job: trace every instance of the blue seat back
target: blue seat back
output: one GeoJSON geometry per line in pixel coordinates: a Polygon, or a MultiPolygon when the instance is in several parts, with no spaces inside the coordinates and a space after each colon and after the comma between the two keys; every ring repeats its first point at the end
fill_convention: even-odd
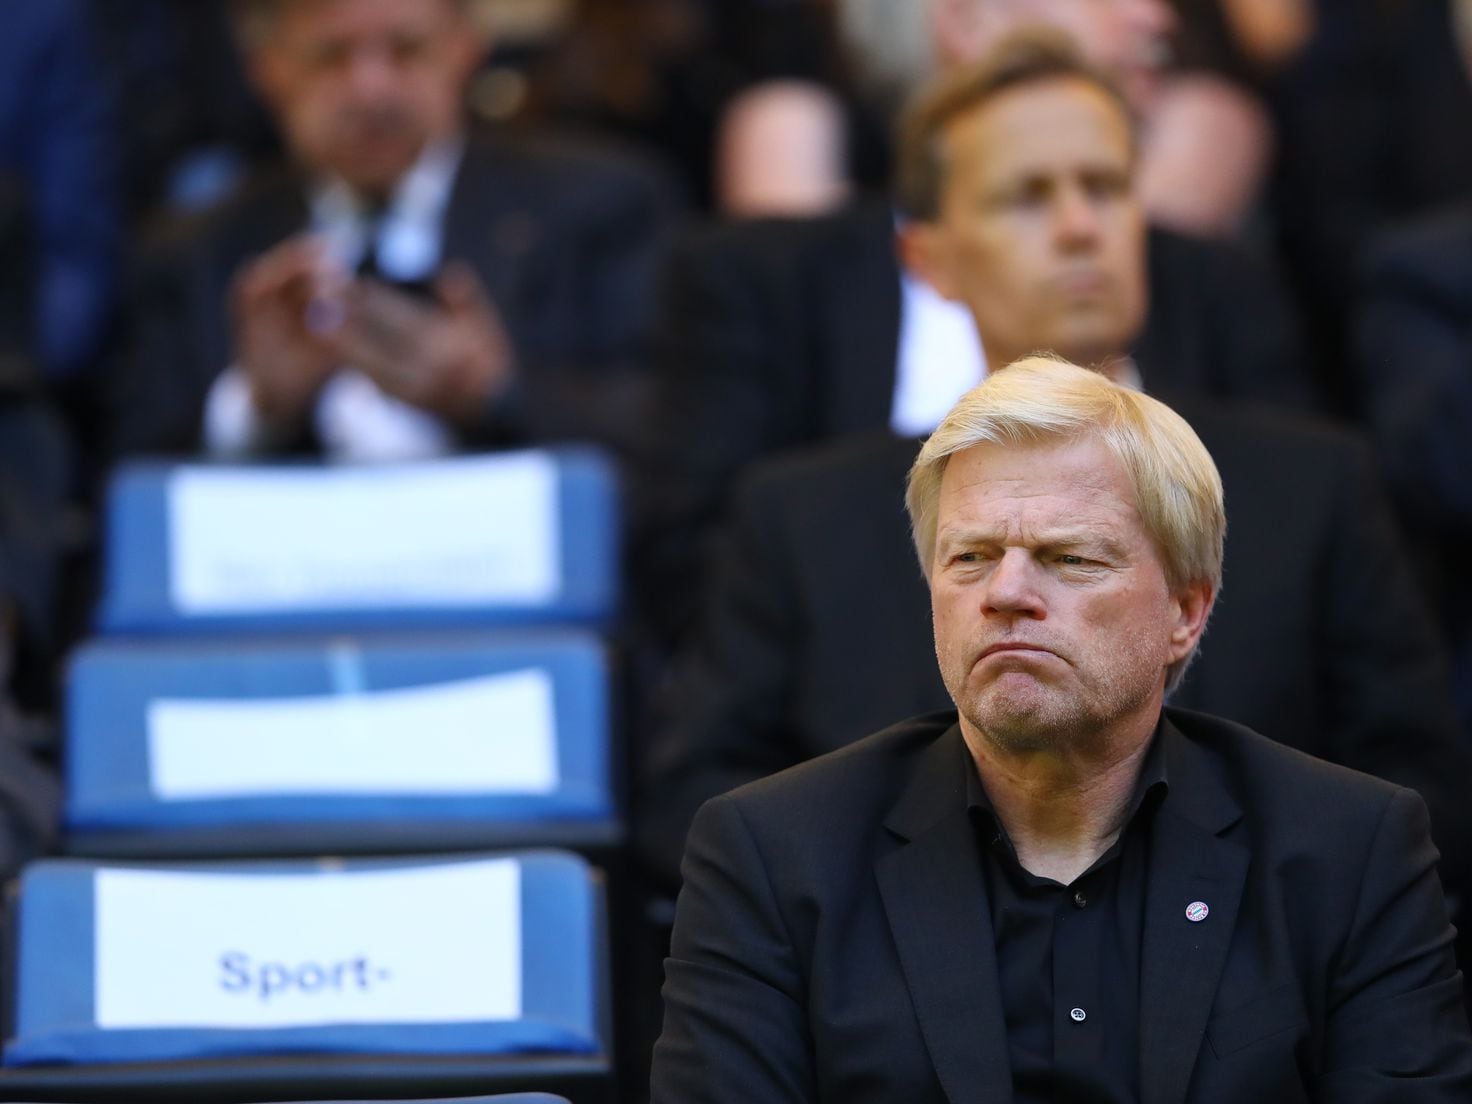
{"type": "Polygon", "coordinates": [[[616,611],[618,591],[618,507],[612,464],[594,449],[568,448],[383,466],[280,465],[232,468],[214,465],[138,463],[118,469],[107,499],[103,591],[97,616],[100,630],[111,634],[156,634],[324,631],[558,623],[605,624],[616,611]]]}
{"type": "MultiPolygon", "coordinates": [[[[209,829],[292,831],[298,842],[285,851],[360,850],[380,845],[386,833],[418,831],[416,847],[434,849],[433,827],[518,826],[507,835],[486,837],[500,844],[577,843],[576,828],[603,824],[617,817],[610,776],[608,672],[604,647],[590,632],[565,630],[232,642],[100,641],[79,648],[69,667],[66,702],[66,829],[72,833],[184,833],[209,829]],[[324,846],[323,830],[341,828],[324,846]]],[[[278,845],[262,845],[261,853],[282,853],[278,845]]]]}
{"type": "Polygon", "coordinates": [[[4,1048],[4,1065],[136,1063],[268,1055],[607,1055],[601,887],[581,858],[547,851],[436,860],[106,866],[74,860],[42,860],[24,870],[15,907],[16,967],[11,1009],[14,1032],[4,1048]],[[484,957],[510,963],[520,993],[503,1014],[401,1012],[404,988],[479,1002],[479,990],[457,971],[462,954],[468,969],[484,957]],[[297,931],[312,932],[325,923],[344,960],[331,964],[311,957],[312,936],[303,936],[306,958],[281,949],[297,931]],[[381,897],[385,889],[393,895],[388,907],[341,915],[368,890],[381,897]],[[355,1003],[353,1012],[313,1013],[319,995],[355,1003]],[[493,899],[472,888],[491,878],[515,891],[493,899]],[[383,877],[415,880],[412,894],[381,882],[383,877]],[[289,1002],[267,1023],[260,1019],[271,1000],[289,1002]],[[148,977],[150,993],[125,981],[148,977]],[[434,953],[445,957],[438,966],[424,967],[434,953]]]}

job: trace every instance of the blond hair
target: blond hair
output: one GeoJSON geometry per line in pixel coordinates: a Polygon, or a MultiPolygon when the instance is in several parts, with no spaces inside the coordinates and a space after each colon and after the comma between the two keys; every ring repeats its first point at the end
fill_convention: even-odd
{"type": "MultiPolygon", "coordinates": [[[[1219,474],[1207,449],[1184,419],[1160,401],[1118,385],[1101,375],[1052,356],[1027,357],[995,372],[961,398],[923,446],[908,476],[906,503],[922,570],[929,579],[935,551],[941,484],[950,456],[981,443],[1021,445],[1051,440],[1096,439],[1121,463],[1133,488],[1136,509],[1161,560],[1167,583],[1174,589],[1195,583],[1209,583],[1213,596],[1220,591],[1226,526],[1223,490],[1219,474]]],[[[1167,674],[1167,690],[1175,688],[1191,657],[1175,663],[1167,674]]]]}

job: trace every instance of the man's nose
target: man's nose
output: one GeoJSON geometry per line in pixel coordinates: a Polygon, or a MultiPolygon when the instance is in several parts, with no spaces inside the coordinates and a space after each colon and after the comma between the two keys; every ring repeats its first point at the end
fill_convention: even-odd
{"type": "Polygon", "coordinates": [[[1096,200],[1080,185],[1070,185],[1059,190],[1055,200],[1054,217],[1055,233],[1060,243],[1075,248],[1097,242],[1100,234],[1100,214],[1096,200]]]}
{"type": "Polygon", "coordinates": [[[396,67],[391,52],[387,47],[374,44],[364,44],[353,50],[348,63],[348,82],[355,93],[361,97],[373,98],[392,88],[396,77],[396,67]]]}
{"type": "Polygon", "coordinates": [[[1011,617],[1042,618],[1046,613],[1041,590],[1041,566],[1027,550],[1011,549],[1005,552],[987,576],[984,597],[984,612],[1011,617]]]}

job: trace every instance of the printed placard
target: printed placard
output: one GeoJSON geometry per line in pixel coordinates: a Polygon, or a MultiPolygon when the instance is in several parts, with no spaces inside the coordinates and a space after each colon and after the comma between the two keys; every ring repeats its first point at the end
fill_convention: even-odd
{"type": "Polygon", "coordinates": [[[278,699],[158,699],[147,705],[147,729],[150,788],[162,800],[182,800],[299,794],[455,796],[459,795],[555,792],[560,782],[554,683],[546,669],[531,669],[413,688],[340,695],[278,699]]]}
{"type": "Polygon", "coordinates": [[[527,453],[402,465],[280,470],[185,467],[170,475],[168,488],[171,601],[182,614],[243,614],[322,609],[456,608],[500,603],[537,605],[553,600],[561,591],[557,468],[550,455],[527,453]]]}
{"type": "Polygon", "coordinates": [[[297,875],[105,869],[95,875],[95,1021],[100,1028],[270,1028],[364,1023],[459,1023],[516,1019],[522,1008],[520,866],[511,858],[413,868],[297,875]]]}

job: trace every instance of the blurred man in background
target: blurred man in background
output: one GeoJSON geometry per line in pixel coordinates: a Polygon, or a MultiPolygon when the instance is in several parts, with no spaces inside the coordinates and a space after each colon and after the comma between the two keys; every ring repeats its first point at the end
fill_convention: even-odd
{"type": "Polygon", "coordinates": [[[467,131],[462,97],[486,45],[463,0],[239,0],[237,14],[250,75],[280,127],[294,164],[168,236],[150,253],[139,275],[132,353],[123,367],[115,408],[119,450],[193,451],[240,457],[307,451],[346,457],[390,459],[527,441],[581,438],[612,444],[637,418],[644,391],[642,356],[649,292],[670,200],[659,177],[631,157],[572,144],[479,136],[467,131]]]}

